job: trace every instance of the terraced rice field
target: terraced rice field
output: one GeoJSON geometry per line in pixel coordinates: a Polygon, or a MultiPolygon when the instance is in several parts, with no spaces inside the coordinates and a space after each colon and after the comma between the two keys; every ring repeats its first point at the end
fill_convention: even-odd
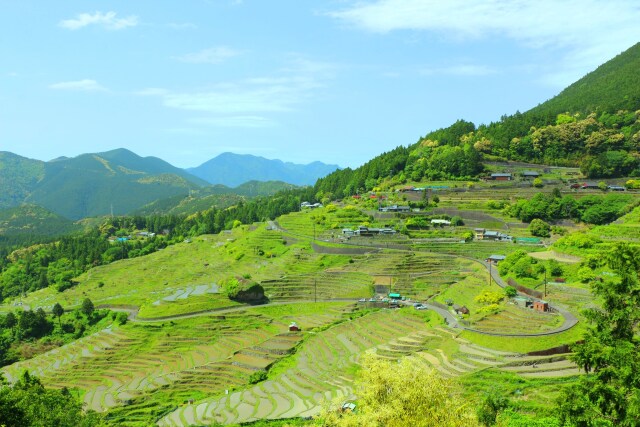
{"type": "MultiPolygon", "coordinates": [[[[226,423],[236,423],[259,419],[272,419],[311,415],[319,411],[323,401],[338,396],[349,396],[352,392],[353,372],[360,354],[367,350],[386,343],[392,344],[399,337],[407,337],[408,342],[420,342],[420,331],[427,327],[420,319],[397,312],[385,310],[343,323],[322,332],[313,334],[307,338],[294,357],[295,365],[259,384],[248,388],[206,399],[181,407],[162,419],[159,424],[163,426],[170,426],[190,424],[206,424],[215,421],[226,423]]],[[[398,358],[404,353],[398,352],[398,358]]]]}
{"type": "Polygon", "coordinates": [[[528,377],[559,377],[575,375],[579,373],[575,365],[563,356],[524,356],[520,354],[491,350],[471,343],[457,336],[457,331],[439,327],[431,328],[420,319],[395,310],[383,310],[349,322],[338,325],[307,338],[293,358],[294,364],[259,384],[184,405],[159,420],[160,426],[178,426],[219,422],[225,424],[246,422],[259,419],[274,419],[314,415],[319,411],[324,401],[340,396],[346,399],[353,398],[353,383],[355,367],[359,358],[365,351],[372,350],[380,357],[391,360],[397,360],[403,357],[411,357],[447,376],[459,376],[486,368],[498,369],[528,377]]]}
{"type": "Polygon", "coordinates": [[[528,308],[524,308],[511,304],[507,304],[503,310],[496,314],[490,315],[470,325],[473,329],[481,331],[511,334],[536,333],[548,331],[562,325],[563,319],[561,315],[549,313],[541,313],[528,308]]]}
{"type": "Polygon", "coordinates": [[[265,294],[272,301],[302,300],[327,299],[368,296],[371,292],[369,286],[372,282],[372,278],[365,273],[349,272],[325,272],[316,274],[302,274],[290,275],[273,280],[262,281],[261,284],[265,290],[265,294]]]}

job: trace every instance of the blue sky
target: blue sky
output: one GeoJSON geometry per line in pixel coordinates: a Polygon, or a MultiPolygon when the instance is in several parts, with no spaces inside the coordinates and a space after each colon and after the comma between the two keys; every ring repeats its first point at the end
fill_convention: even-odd
{"type": "Polygon", "coordinates": [[[316,160],[354,167],[395,146],[412,144],[422,135],[462,118],[478,124],[497,120],[503,115],[526,110],[549,98],[602,63],[640,41],[640,3],[636,0],[488,1],[464,0],[345,0],[311,1],[292,0],[88,1],[0,0],[0,150],[42,160],[125,147],[143,156],[157,156],[179,167],[194,167],[225,151],[305,163],[316,160]]]}

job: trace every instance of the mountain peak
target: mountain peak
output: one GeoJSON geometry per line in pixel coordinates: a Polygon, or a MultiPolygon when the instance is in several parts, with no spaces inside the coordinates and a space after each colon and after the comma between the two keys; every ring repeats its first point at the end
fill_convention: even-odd
{"type": "Polygon", "coordinates": [[[295,164],[277,159],[269,159],[248,154],[237,154],[229,152],[225,152],[195,168],[190,168],[186,170],[212,184],[222,184],[232,187],[236,187],[248,181],[281,181],[296,185],[312,185],[318,179],[338,169],[339,165],[330,165],[317,161],[313,162],[308,165],[295,164]]]}

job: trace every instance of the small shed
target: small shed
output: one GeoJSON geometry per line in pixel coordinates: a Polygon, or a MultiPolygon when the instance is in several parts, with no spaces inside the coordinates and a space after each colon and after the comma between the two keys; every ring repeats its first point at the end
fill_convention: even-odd
{"type": "Polygon", "coordinates": [[[540,175],[538,172],[534,171],[523,171],[522,173],[522,177],[525,179],[534,179],[539,177],[540,175]]]}
{"type": "Polygon", "coordinates": [[[453,304],[453,308],[456,313],[461,314],[465,314],[463,315],[469,314],[470,311],[469,310],[466,306],[462,306],[455,304],[453,304]]]}
{"type": "Polygon", "coordinates": [[[296,322],[291,322],[291,324],[289,326],[289,331],[293,332],[294,331],[300,331],[301,329],[297,324],[296,322]]]}
{"type": "Polygon", "coordinates": [[[356,406],[356,404],[352,402],[344,402],[341,407],[341,411],[343,412],[347,412],[347,411],[351,412],[355,412],[356,406]]]}
{"type": "Polygon", "coordinates": [[[549,309],[547,301],[539,300],[538,301],[534,301],[533,305],[533,309],[537,311],[543,312],[547,312],[549,309]]]}

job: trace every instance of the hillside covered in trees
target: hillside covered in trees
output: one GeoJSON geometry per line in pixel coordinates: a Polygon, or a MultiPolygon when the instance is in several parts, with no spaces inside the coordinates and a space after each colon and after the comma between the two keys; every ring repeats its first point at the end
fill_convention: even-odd
{"type": "Polygon", "coordinates": [[[371,160],[359,168],[341,170],[319,180],[315,186],[318,191],[339,197],[373,189],[385,179],[392,186],[409,180],[466,179],[476,177],[484,171],[483,160],[510,160],[562,166],[579,166],[586,177],[603,178],[640,175],[640,42],[568,87],[555,97],[526,112],[502,116],[499,121],[478,125],[461,119],[450,126],[430,132],[408,147],[398,147],[371,160]]]}

